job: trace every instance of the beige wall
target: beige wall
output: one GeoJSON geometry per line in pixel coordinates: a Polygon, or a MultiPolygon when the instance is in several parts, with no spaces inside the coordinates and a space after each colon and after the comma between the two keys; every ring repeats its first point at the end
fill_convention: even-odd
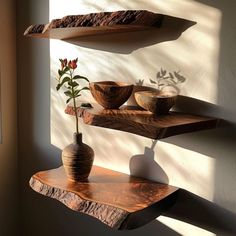
{"type": "Polygon", "coordinates": [[[12,0],[1,0],[0,15],[0,26],[1,30],[0,43],[0,56],[1,90],[0,94],[2,123],[2,136],[0,146],[0,171],[1,175],[0,182],[0,235],[6,236],[7,235],[15,235],[17,227],[17,201],[18,197],[17,174],[17,125],[16,127],[17,119],[17,110],[16,99],[17,95],[16,86],[17,82],[16,77],[16,52],[15,29],[15,2],[12,0]]]}
{"type": "Polygon", "coordinates": [[[18,1],[21,6],[18,10],[19,78],[18,90],[21,110],[19,120],[19,147],[21,191],[21,223],[23,235],[66,235],[70,234],[91,235],[95,233],[101,235],[183,235],[236,235],[236,230],[234,225],[236,209],[235,173],[236,169],[235,154],[235,127],[231,126],[218,129],[176,136],[158,142],[152,152],[150,148],[153,140],[130,134],[81,124],[81,129],[86,143],[93,147],[96,153],[95,164],[125,172],[134,172],[145,177],[178,186],[186,190],[181,192],[177,203],[174,208],[153,222],[137,230],[123,233],[112,231],[95,220],[71,211],[59,203],[41,196],[28,188],[28,179],[36,171],[61,165],[60,150],[71,141],[71,137],[74,127],[74,120],[63,113],[65,105],[62,93],[57,93],[54,88],[55,84],[51,78],[55,76],[59,57],[79,57],[80,74],[88,76],[91,81],[102,80],[122,80],[134,83],[139,79],[144,79],[148,86],[148,78],[154,78],[157,71],[161,66],[170,70],[180,70],[188,80],[181,86],[181,94],[201,100],[186,99],[181,107],[191,112],[216,116],[235,123],[235,107],[234,103],[235,89],[235,50],[234,41],[235,1],[194,1],[190,0],[112,1],[105,0],[97,1],[88,0],[50,1],[50,8],[47,1],[37,1],[28,0],[23,2],[18,1]],[[54,40],[50,41],[50,55],[49,51],[49,42],[45,40],[35,40],[23,38],[21,34],[29,24],[48,21],[48,8],[51,18],[61,17],[67,14],[73,14],[122,9],[145,9],[190,19],[198,23],[181,35],[177,40],[156,44],[145,41],[145,35],[136,34],[137,40],[127,45],[127,34],[120,35],[119,39],[124,43],[118,43],[115,36],[100,38],[100,41],[93,39],[80,41],[84,47],[54,40]],[[134,161],[136,166],[146,168],[137,172],[134,167],[134,161]],[[139,42],[140,37],[148,47],[139,42]],[[147,154],[143,155],[146,147],[147,154]],[[52,84],[50,90],[50,79],[52,84]]]}
{"type": "MultiPolygon", "coordinates": [[[[150,85],[149,78],[155,78],[156,72],[162,67],[170,70],[180,70],[187,80],[180,87],[182,95],[188,96],[203,101],[199,102],[187,99],[182,102],[189,107],[181,105],[184,109],[195,113],[216,116],[234,122],[235,106],[230,101],[229,97],[234,95],[232,88],[235,73],[235,63],[230,65],[221,59],[225,38],[224,32],[226,25],[232,30],[231,20],[225,10],[232,8],[235,3],[231,1],[220,6],[216,3],[212,5],[205,1],[200,2],[188,0],[184,1],[169,0],[137,1],[112,1],[103,0],[98,2],[90,0],[86,1],[70,0],[71,4],[50,0],[50,18],[52,19],[72,14],[125,9],[145,9],[188,19],[198,23],[187,30],[178,39],[158,44],[154,43],[146,46],[148,34],[143,33],[129,34],[121,34],[117,36],[104,36],[85,39],[80,39],[78,46],[59,41],[51,41],[50,46],[51,65],[52,77],[56,76],[58,64],[57,59],[66,57],[73,58],[78,57],[80,74],[85,75],[92,81],[107,80],[126,81],[134,84],[140,79],[144,79],[146,85],[150,85]],[[227,77],[228,83],[222,83],[223,77],[227,77]],[[225,96],[226,102],[221,98],[225,96]],[[128,37],[134,37],[133,41],[128,37]]],[[[81,128],[86,142],[94,148],[96,156],[95,163],[102,166],[128,173],[133,173],[137,175],[178,186],[200,197],[232,211],[236,213],[236,191],[231,191],[230,187],[226,187],[225,182],[232,184],[226,186],[234,186],[235,156],[231,143],[235,140],[235,135],[229,136],[224,140],[215,138],[229,132],[224,129],[213,130],[173,137],[157,142],[153,152],[151,150],[152,140],[123,132],[88,126],[81,124],[81,128]],[[220,156],[227,157],[227,164],[222,160],[220,156]],[[225,170],[229,167],[230,173],[225,170]],[[218,178],[220,182],[216,182],[218,178]]],[[[52,143],[61,149],[70,141],[74,126],[74,120],[63,113],[65,104],[63,94],[55,92],[55,83],[52,83],[51,126],[52,143]],[[67,125],[61,127],[62,122],[67,125]]],[[[167,217],[159,217],[158,220],[180,233],[187,236],[191,230],[191,235],[213,235],[213,232],[194,227],[167,217]]],[[[227,33],[227,42],[232,43],[233,35],[227,33]]],[[[229,57],[235,56],[227,52],[229,57]]],[[[86,94],[87,99],[90,94],[86,94]]]]}

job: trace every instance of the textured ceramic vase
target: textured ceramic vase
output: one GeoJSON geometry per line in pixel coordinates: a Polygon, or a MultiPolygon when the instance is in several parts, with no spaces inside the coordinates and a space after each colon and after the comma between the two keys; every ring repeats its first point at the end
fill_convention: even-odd
{"type": "Polygon", "coordinates": [[[94,156],[94,152],[92,148],[82,142],[82,134],[80,133],[74,133],[73,139],[73,143],[64,148],[62,152],[62,160],[64,168],[68,178],[69,179],[73,181],[85,181],[87,180],[91,170],[93,164],[94,156]]]}

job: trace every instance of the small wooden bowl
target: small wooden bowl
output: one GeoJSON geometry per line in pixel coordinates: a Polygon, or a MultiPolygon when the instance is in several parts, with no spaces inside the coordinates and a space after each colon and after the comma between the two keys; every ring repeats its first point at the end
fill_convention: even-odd
{"type": "Polygon", "coordinates": [[[135,95],[133,95],[137,92],[143,91],[147,91],[158,92],[159,90],[155,88],[146,86],[138,85],[134,85],[132,93],[127,102],[127,105],[135,106],[139,106],[138,105],[135,99],[135,95]]]}
{"type": "Polygon", "coordinates": [[[142,91],[140,92],[136,92],[135,95],[136,102],[139,103],[137,104],[146,110],[158,115],[163,115],[168,114],[169,111],[174,104],[175,104],[178,94],[173,92],[166,92],[158,91],[160,92],[146,91],[142,91]]]}
{"type": "Polygon", "coordinates": [[[133,87],[133,85],[122,82],[108,81],[102,81],[98,82],[92,82],[89,84],[91,93],[96,101],[102,106],[106,109],[116,109],[126,102],[132,93],[133,87]]]}

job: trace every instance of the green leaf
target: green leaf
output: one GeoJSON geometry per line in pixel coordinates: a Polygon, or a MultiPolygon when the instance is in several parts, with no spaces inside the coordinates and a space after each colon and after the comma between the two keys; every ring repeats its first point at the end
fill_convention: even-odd
{"type": "Polygon", "coordinates": [[[68,90],[64,92],[65,95],[71,98],[73,98],[73,94],[71,93],[72,92],[68,90]]]}
{"type": "Polygon", "coordinates": [[[58,73],[60,77],[64,74],[62,70],[61,71],[59,68],[58,73]]]}
{"type": "Polygon", "coordinates": [[[80,85],[78,83],[74,81],[70,81],[68,84],[72,87],[74,88],[75,87],[80,85]]]}
{"type": "Polygon", "coordinates": [[[155,81],[151,79],[149,79],[152,84],[156,84],[156,81],[155,81]]]}
{"type": "Polygon", "coordinates": [[[79,94],[74,97],[76,98],[81,96],[81,94],[80,94],[79,94]]]}
{"type": "Polygon", "coordinates": [[[59,82],[56,87],[57,92],[61,87],[62,86],[59,82]]]}
{"type": "Polygon", "coordinates": [[[61,83],[61,85],[62,85],[67,82],[71,80],[70,79],[69,77],[65,77],[65,79],[64,77],[61,83]]]}
{"type": "Polygon", "coordinates": [[[73,77],[73,80],[82,79],[87,81],[88,82],[90,81],[85,77],[83,76],[77,75],[73,77]]]}
{"type": "Polygon", "coordinates": [[[67,66],[66,66],[63,71],[65,73],[71,69],[67,66]]]}
{"type": "Polygon", "coordinates": [[[75,96],[79,94],[80,91],[79,90],[75,90],[74,93],[75,96]]]}
{"type": "Polygon", "coordinates": [[[67,98],[66,104],[68,104],[72,98],[71,96],[68,100],[67,98]]]}
{"type": "Polygon", "coordinates": [[[61,71],[59,68],[58,73],[61,78],[66,72],[70,70],[69,67],[66,67],[62,70],[61,71]]]}
{"type": "Polygon", "coordinates": [[[91,90],[87,87],[83,87],[83,88],[78,91],[80,92],[84,90],[91,90]]]}

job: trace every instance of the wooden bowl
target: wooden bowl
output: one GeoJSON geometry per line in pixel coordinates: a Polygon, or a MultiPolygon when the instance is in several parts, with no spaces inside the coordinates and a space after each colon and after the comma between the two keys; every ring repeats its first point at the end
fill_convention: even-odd
{"type": "Polygon", "coordinates": [[[96,101],[102,106],[106,109],[116,109],[126,102],[132,93],[133,87],[133,85],[122,82],[108,81],[102,81],[98,82],[91,82],[89,86],[90,86],[90,89],[91,93],[96,101]]]}
{"type": "Polygon", "coordinates": [[[136,92],[135,95],[136,102],[139,103],[137,104],[146,110],[158,115],[163,115],[168,114],[169,111],[174,104],[175,104],[178,94],[173,92],[166,92],[158,91],[160,92],[146,91],[142,91],[140,92],[136,92]]]}
{"type": "Polygon", "coordinates": [[[147,91],[158,92],[159,90],[155,88],[141,85],[134,85],[132,93],[127,102],[127,105],[135,106],[139,106],[138,105],[135,99],[135,95],[133,95],[137,92],[142,91],[147,91]]]}

